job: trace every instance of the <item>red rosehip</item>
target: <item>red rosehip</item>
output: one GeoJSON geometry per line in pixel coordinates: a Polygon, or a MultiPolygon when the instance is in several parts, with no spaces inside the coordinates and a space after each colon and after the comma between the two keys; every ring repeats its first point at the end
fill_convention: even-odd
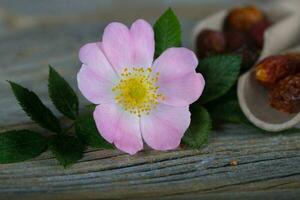
{"type": "Polygon", "coordinates": [[[226,44],[226,48],[229,52],[230,51],[236,50],[244,46],[248,43],[248,39],[244,33],[232,30],[227,30],[229,31],[225,31],[226,44]]]}
{"type": "Polygon", "coordinates": [[[253,66],[257,60],[259,55],[259,53],[257,49],[252,47],[248,45],[245,45],[235,51],[235,53],[237,53],[241,55],[242,56],[242,60],[241,69],[242,71],[246,71],[247,70],[253,66]]]}
{"type": "Polygon", "coordinates": [[[257,46],[257,47],[261,49],[263,48],[264,40],[264,34],[267,29],[270,25],[270,23],[266,20],[259,22],[252,27],[250,28],[249,33],[250,36],[253,40],[257,46]]]}
{"type": "Polygon", "coordinates": [[[230,11],[225,19],[224,23],[224,27],[225,29],[234,30],[242,32],[248,32],[252,26],[265,19],[265,16],[262,11],[257,8],[253,6],[245,6],[247,7],[243,7],[235,8],[230,11]]]}
{"type": "Polygon", "coordinates": [[[201,58],[216,54],[223,53],[225,50],[225,44],[226,46],[225,38],[222,32],[215,31],[207,29],[205,30],[204,30],[198,35],[197,40],[197,55],[201,58]]]}

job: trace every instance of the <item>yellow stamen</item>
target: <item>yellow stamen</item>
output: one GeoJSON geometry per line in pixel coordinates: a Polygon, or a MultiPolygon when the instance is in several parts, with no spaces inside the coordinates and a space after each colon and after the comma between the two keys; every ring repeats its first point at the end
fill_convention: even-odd
{"type": "Polygon", "coordinates": [[[164,96],[158,93],[159,86],[156,85],[159,77],[159,73],[153,74],[151,68],[143,69],[145,68],[130,68],[132,69],[125,68],[121,74],[121,79],[117,85],[112,88],[112,90],[115,94],[115,98],[116,102],[122,105],[125,110],[140,117],[143,113],[144,114],[148,115],[151,110],[157,106],[159,99],[163,100],[164,96]]]}

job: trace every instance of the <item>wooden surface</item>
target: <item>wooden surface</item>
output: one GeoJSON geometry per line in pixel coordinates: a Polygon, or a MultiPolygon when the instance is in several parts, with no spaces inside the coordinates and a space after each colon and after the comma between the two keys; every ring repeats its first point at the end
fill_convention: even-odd
{"type": "MultiPolygon", "coordinates": [[[[69,169],[64,170],[53,157],[50,152],[46,152],[36,159],[23,163],[0,165],[0,199],[132,199],[286,199],[300,199],[300,134],[281,135],[263,134],[237,126],[227,126],[215,132],[205,147],[199,150],[181,149],[169,152],[160,152],[149,150],[130,156],[115,150],[100,150],[90,149],[86,151],[84,158],[69,169]],[[230,166],[231,161],[237,161],[237,166],[230,166]]],[[[137,18],[143,17],[153,22],[159,14],[168,7],[172,6],[180,18],[183,25],[184,45],[191,46],[190,34],[194,24],[204,16],[236,2],[219,0],[209,1],[182,0],[170,1],[100,1],[92,0],[85,4],[78,0],[72,1],[72,5],[66,0],[39,1],[29,0],[20,1],[0,0],[0,131],[13,129],[30,128],[34,130],[41,130],[29,120],[17,104],[5,80],[10,80],[18,82],[32,89],[40,95],[46,104],[53,108],[47,97],[47,65],[51,64],[76,88],[75,75],[80,66],[77,55],[78,49],[82,44],[99,39],[104,27],[109,21],[116,20],[128,23],[137,18]]],[[[87,102],[81,96],[82,105],[87,102]]]]}
{"type": "Polygon", "coordinates": [[[165,153],[148,150],[133,156],[126,155],[116,150],[90,150],[85,153],[85,157],[72,167],[66,170],[59,166],[51,154],[47,152],[38,158],[24,163],[3,165],[0,166],[0,177],[1,181],[0,188],[2,199],[14,198],[19,199],[116,199],[122,198],[135,199],[146,197],[150,199],[175,199],[200,198],[214,199],[250,197],[262,199],[266,197],[277,199],[296,199],[300,194],[300,138],[299,134],[273,136],[260,134],[252,131],[246,132],[237,126],[232,127],[226,127],[214,134],[205,148],[198,150],[181,149],[165,153]],[[237,161],[237,166],[230,166],[231,161],[237,161]]]}

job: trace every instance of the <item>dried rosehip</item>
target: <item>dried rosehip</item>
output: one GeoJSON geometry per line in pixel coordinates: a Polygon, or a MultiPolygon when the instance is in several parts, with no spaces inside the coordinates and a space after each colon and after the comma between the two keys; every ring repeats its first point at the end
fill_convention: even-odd
{"type": "Polygon", "coordinates": [[[264,41],[264,33],[270,25],[270,23],[266,20],[259,22],[254,25],[250,28],[249,33],[250,36],[256,44],[258,48],[262,49],[264,41]]]}
{"type": "Polygon", "coordinates": [[[256,65],[255,74],[256,79],[262,83],[264,85],[268,87],[272,87],[280,80],[284,78],[289,75],[299,73],[300,71],[300,59],[297,59],[297,57],[289,55],[279,55],[275,56],[271,56],[264,59],[259,63],[256,65]]]}
{"type": "Polygon", "coordinates": [[[242,57],[242,62],[241,67],[242,71],[245,71],[254,65],[257,59],[258,59],[259,53],[257,49],[248,45],[245,45],[243,46],[237,50],[235,52],[241,55],[242,57]]]}
{"type": "Polygon", "coordinates": [[[284,55],[288,55],[290,58],[294,59],[296,59],[300,60],[300,53],[294,52],[290,52],[284,55]]]}
{"type": "Polygon", "coordinates": [[[245,71],[254,65],[258,57],[258,53],[259,53],[257,49],[254,45],[251,44],[251,40],[248,38],[247,34],[241,32],[230,30],[226,31],[225,30],[226,45],[226,49],[228,53],[233,53],[238,54],[242,56],[242,71],[245,71]]]}
{"type": "Polygon", "coordinates": [[[204,30],[198,35],[197,42],[197,53],[200,58],[206,57],[212,55],[220,53],[223,53],[225,50],[225,44],[226,46],[224,34],[220,32],[207,29],[205,30],[204,30]]]}
{"type": "Polygon", "coordinates": [[[272,90],[269,96],[270,105],[280,111],[288,113],[296,113],[300,112],[300,73],[297,74],[288,76],[280,81],[272,90]]]}
{"type": "Polygon", "coordinates": [[[225,31],[226,47],[227,50],[230,51],[236,50],[244,46],[249,42],[247,37],[244,33],[232,30],[227,30],[229,31],[225,31]]]}
{"type": "Polygon", "coordinates": [[[245,7],[241,7],[233,9],[229,12],[226,18],[225,17],[224,28],[227,29],[234,30],[244,32],[248,32],[252,26],[256,24],[261,21],[265,20],[265,16],[262,11],[257,8],[253,6],[247,6],[245,7]]]}

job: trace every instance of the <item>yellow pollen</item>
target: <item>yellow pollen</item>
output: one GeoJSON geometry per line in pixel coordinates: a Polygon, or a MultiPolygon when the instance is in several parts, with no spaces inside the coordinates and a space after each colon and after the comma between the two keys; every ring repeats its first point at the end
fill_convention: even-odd
{"type": "Polygon", "coordinates": [[[144,114],[148,115],[151,110],[157,106],[159,99],[164,100],[165,98],[163,95],[158,93],[159,86],[156,85],[159,77],[159,73],[153,74],[151,68],[143,69],[145,68],[137,68],[135,67],[130,69],[125,68],[121,74],[121,79],[117,85],[112,88],[112,90],[115,94],[115,101],[123,106],[124,110],[125,110],[140,117],[143,113],[144,114]]]}

